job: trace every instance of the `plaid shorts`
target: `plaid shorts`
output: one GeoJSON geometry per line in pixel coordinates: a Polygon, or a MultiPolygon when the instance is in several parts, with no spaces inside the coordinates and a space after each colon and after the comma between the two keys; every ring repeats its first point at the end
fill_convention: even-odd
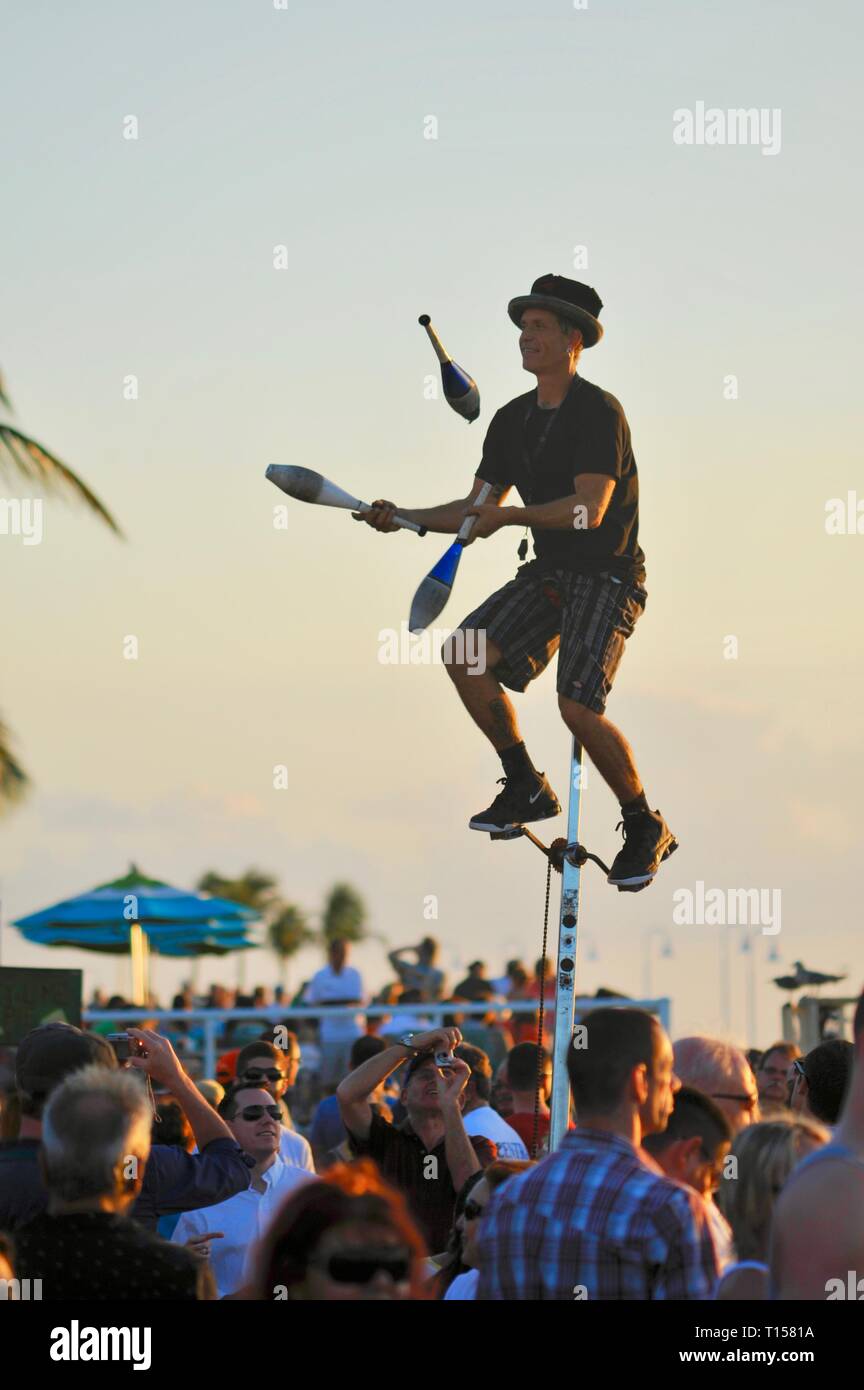
{"type": "Polygon", "coordinates": [[[494,674],[505,687],[521,693],[545,669],[558,650],[557,692],[597,713],[603,713],[625,645],[646,605],[647,591],[633,580],[619,580],[608,572],[594,575],[572,573],[533,561],[521,567],[515,578],[488,598],[460,624],[460,629],[485,630],[487,640],[495,644],[503,654],[494,674]]]}

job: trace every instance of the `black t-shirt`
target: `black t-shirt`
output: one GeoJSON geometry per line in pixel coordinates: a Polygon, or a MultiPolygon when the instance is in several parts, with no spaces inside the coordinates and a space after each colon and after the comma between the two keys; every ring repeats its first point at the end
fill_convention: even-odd
{"type": "Polygon", "coordinates": [[[42,1279],[41,1297],[45,1301],[87,1300],[197,1300],[210,1286],[207,1269],[183,1246],[171,1244],[143,1229],[126,1217],[106,1211],[55,1215],[42,1214],[17,1230],[14,1236],[16,1278],[42,1279]]]}
{"type": "Polygon", "coordinates": [[[545,530],[532,528],[535,556],[546,566],[587,574],[609,571],[622,578],[644,579],[644,554],[638,543],[638,479],[628,423],[617,398],[576,374],[566,395],[557,410],[548,412],[536,406],[536,389],[509,402],[495,414],[488,428],[477,478],[496,484],[515,487],[526,506],[546,503],[573,494],[575,476],[581,473],[605,474],[616,480],[615,489],[600,527],[592,529],[545,530]]]}
{"type": "MultiPolygon", "coordinates": [[[[407,1120],[398,1125],[389,1123],[376,1114],[372,1118],[368,1138],[362,1139],[348,1132],[349,1143],[354,1155],[370,1157],[376,1162],[384,1179],[402,1193],[432,1255],[446,1249],[452,1223],[456,1196],[446,1159],[446,1146],[443,1138],[433,1150],[428,1151],[407,1120]],[[430,1157],[435,1159],[434,1165],[427,1162],[430,1157]]],[[[480,1136],[469,1138],[481,1165],[485,1167],[496,1158],[496,1145],[480,1136]]]]}

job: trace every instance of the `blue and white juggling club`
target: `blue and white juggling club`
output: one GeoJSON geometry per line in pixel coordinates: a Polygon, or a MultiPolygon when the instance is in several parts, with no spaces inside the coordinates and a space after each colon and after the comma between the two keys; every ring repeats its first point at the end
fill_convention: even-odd
{"type": "MultiPolygon", "coordinates": [[[[453,543],[419,585],[412,602],[409,619],[409,630],[415,634],[423,633],[443,610],[450,596],[465,544],[476,520],[475,516],[468,516],[463,522],[453,543]]],[[[484,483],[475,500],[475,506],[485,503],[492,489],[490,483],[484,483]]]]}
{"type": "Polygon", "coordinates": [[[422,314],[418,321],[425,329],[441,366],[441,375],[445,398],[452,409],[470,423],[478,417],[480,409],[480,400],[479,391],[473,378],[450,357],[431,324],[429,314],[422,314]]]}

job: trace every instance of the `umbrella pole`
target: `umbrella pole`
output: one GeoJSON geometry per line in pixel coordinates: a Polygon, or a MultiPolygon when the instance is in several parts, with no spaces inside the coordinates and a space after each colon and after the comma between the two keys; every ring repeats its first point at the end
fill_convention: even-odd
{"type": "Polygon", "coordinates": [[[129,931],[132,995],[131,1002],[138,1007],[144,1007],[144,976],[145,972],[144,957],[145,946],[143,930],[138,922],[131,922],[129,931]]]}
{"type": "Polygon", "coordinates": [[[142,997],[145,1007],[149,1007],[150,987],[150,972],[151,954],[150,939],[146,932],[142,931],[142,997]]]}

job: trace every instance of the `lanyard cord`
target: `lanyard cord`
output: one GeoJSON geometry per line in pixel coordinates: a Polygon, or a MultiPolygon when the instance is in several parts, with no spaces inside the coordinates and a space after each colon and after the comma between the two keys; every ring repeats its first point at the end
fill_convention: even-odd
{"type": "MultiPolygon", "coordinates": [[[[544,450],[549,433],[559,413],[560,405],[551,410],[541,412],[548,417],[545,421],[538,437],[532,448],[529,448],[527,435],[529,423],[534,413],[541,413],[535,399],[526,408],[523,424],[522,456],[527,480],[533,495],[526,500],[529,505],[533,502],[534,478],[534,470],[544,450]]],[[[526,527],[517,552],[519,560],[524,562],[527,556],[529,527],[526,527]]]]}

